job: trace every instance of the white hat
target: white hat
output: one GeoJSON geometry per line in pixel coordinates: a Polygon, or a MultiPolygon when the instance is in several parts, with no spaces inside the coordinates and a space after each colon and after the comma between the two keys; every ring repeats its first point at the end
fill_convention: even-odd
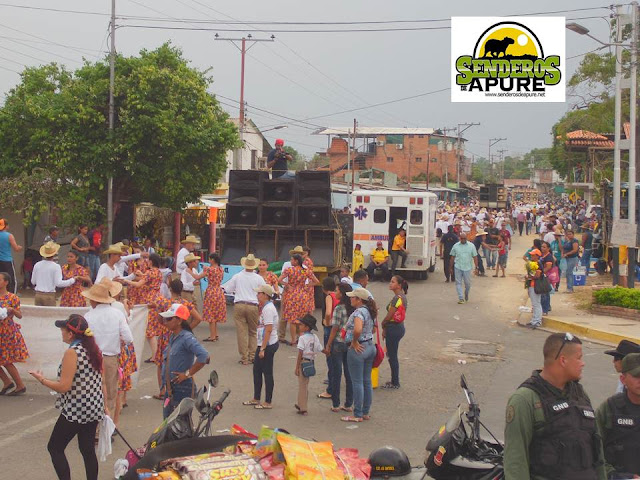
{"type": "Polygon", "coordinates": [[[187,320],[190,316],[189,310],[184,304],[175,303],[171,305],[170,309],[165,312],[160,313],[160,316],[164,318],[170,318],[177,317],[183,320],[187,320]]]}
{"type": "Polygon", "coordinates": [[[257,293],[263,293],[271,297],[275,294],[275,290],[270,286],[272,285],[264,284],[257,287],[255,287],[254,290],[257,293]]]}
{"type": "Polygon", "coordinates": [[[363,300],[367,300],[373,296],[371,294],[367,289],[363,288],[357,288],[351,292],[347,292],[347,296],[350,297],[355,297],[359,298],[363,300]]]}

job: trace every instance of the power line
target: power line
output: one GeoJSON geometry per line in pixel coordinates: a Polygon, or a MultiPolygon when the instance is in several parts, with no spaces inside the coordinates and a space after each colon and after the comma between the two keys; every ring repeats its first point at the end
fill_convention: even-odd
{"type": "Polygon", "coordinates": [[[38,61],[43,62],[46,64],[51,63],[48,61],[40,58],[27,54],[21,52],[4,46],[0,45],[0,49],[8,50],[8,51],[27,57],[38,61]]]}
{"type": "MultiPolygon", "coordinates": [[[[20,74],[21,73],[17,71],[0,65],[0,69],[1,69],[12,72],[18,74],[20,74]]],[[[5,94],[5,101],[7,97],[5,94]]]]}
{"type": "MultiPolygon", "coordinates": [[[[94,52],[99,52],[98,50],[88,49],[80,47],[70,46],[62,44],[57,44],[48,40],[46,41],[41,41],[22,38],[2,35],[0,35],[0,38],[4,39],[15,40],[36,44],[51,45],[55,45],[69,49],[80,51],[83,50],[87,52],[96,53],[94,52]]],[[[20,32],[26,34],[26,32],[20,32]]]]}
{"type": "Polygon", "coordinates": [[[65,56],[45,49],[32,46],[22,41],[10,39],[7,39],[8,41],[22,45],[28,48],[55,56],[72,62],[79,63],[83,63],[76,60],[78,59],[73,59],[65,56]]]}
{"type": "Polygon", "coordinates": [[[0,23],[0,27],[1,27],[20,33],[24,35],[48,42],[50,44],[69,49],[82,53],[82,50],[86,50],[88,49],[83,49],[79,47],[75,47],[68,45],[62,44],[37,35],[33,34],[14,28],[8,26],[0,23]]]}

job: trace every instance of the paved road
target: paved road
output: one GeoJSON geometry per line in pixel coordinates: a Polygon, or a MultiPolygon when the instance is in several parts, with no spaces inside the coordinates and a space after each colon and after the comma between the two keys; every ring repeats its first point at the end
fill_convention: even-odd
{"type": "MultiPolygon", "coordinates": [[[[371,421],[356,425],[339,422],[339,414],[329,412],[330,401],[313,398],[310,402],[310,413],[306,418],[294,414],[297,382],[293,372],[296,352],[293,347],[281,346],[276,356],[275,368],[276,386],[273,411],[256,411],[240,404],[252,395],[252,367],[239,365],[235,344],[235,330],[232,321],[221,326],[219,343],[205,345],[212,354],[212,367],[218,370],[220,377],[219,393],[230,387],[232,393],[215,425],[216,429],[225,429],[235,422],[256,433],[262,425],[282,427],[303,437],[332,441],[338,446],[357,447],[365,457],[374,448],[387,444],[399,446],[407,451],[413,464],[422,464],[425,443],[464,398],[458,386],[460,374],[465,373],[481,404],[483,420],[497,436],[502,437],[504,406],[509,395],[533,370],[541,365],[541,348],[548,333],[523,329],[514,323],[524,296],[521,280],[515,276],[522,271],[521,255],[530,239],[516,238],[508,278],[474,278],[470,303],[458,306],[454,285],[444,283],[442,272],[434,272],[427,281],[410,283],[407,334],[400,345],[401,377],[402,388],[396,391],[375,390],[371,421]]],[[[7,478],[51,479],[55,478],[45,446],[57,416],[51,394],[37,383],[28,382],[28,396],[17,398],[0,397],[0,449],[3,453],[3,468],[7,478]]],[[[150,432],[161,420],[160,401],[143,398],[156,392],[155,366],[144,365],[138,388],[131,392],[122,420],[122,431],[133,445],[143,444],[150,432]]],[[[606,347],[586,343],[585,350],[587,364],[583,383],[597,405],[615,390],[616,380],[609,357],[602,354],[606,347]]],[[[115,440],[113,456],[101,466],[100,479],[112,478],[112,463],[127,450],[121,440],[115,440]]],[[[74,479],[81,477],[82,462],[73,442],[68,449],[74,479]]],[[[383,307],[390,297],[386,284],[376,283],[370,289],[383,307]]],[[[325,367],[319,361],[318,376],[311,381],[311,392],[321,393],[325,367]]],[[[381,369],[381,382],[389,381],[389,369],[386,360],[381,369]]],[[[200,339],[207,335],[207,326],[199,326],[195,333],[200,339]]]]}

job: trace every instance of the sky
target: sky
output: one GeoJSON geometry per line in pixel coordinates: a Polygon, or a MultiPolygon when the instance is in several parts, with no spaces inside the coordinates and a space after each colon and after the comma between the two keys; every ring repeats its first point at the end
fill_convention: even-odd
{"type": "MultiPolygon", "coordinates": [[[[217,32],[220,39],[240,38],[249,34],[260,40],[276,35],[273,42],[256,42],[247,53],[245,75],[245,99],[248,105],[247,114],[272,142],[279,137],[308,157],[327,148],[327,137],[311,135],[319,127],[353,126],[354,117],[360,126],[454,128],[460,123],[481,123],[465,131],[467,156],[488,156],[489,139],[506,138],[491,149],[505,149],[505,155],[521,155],[533,149],[551,146],[551,126],[571,108],[573,99],[568,92],[566,103],[454,103],[450,102],[451,34],[449,19],[453,16],[502,16],[532,14],[563,16],[590,29],[592,35],[605,41],[609,34],[609,3],[590,0],[486,1],[466,0],[447,2],[408,0],[327,0],[320,2],[276,0],[116,0],[117,15],[187,20],[167,22],[117,18],[116,49],[121,55],[135,55],[142,49],[153,49],[168,41],[179,47],[194,68],[209,69],[214,79],[212,90],[232,117],[237,117],[240,92],[240,53],[232,42],[213,39],[217,32]],[[277,30],[311,30],[380,28],[430,27],[426,30],[359,32],[282,32],[277,30]],[[354,25],[335,24],[341,22],[412,20],[439,20],[434,22],[354,25]],[[244,24],[244,22],[330,22],[325,25],[244,24]],[[137,27],[133,25],[212,29],[205,31],[137,27]],[[385,102],[393,102],[381,107],[361,108],[385,102]],[[572,12],[546,13],[577,9],[572,12]]],[[[55,61],[75,70],[85,60],[96,61],[107,55],[110,0],[4,0],[0,5],[0,99],[21,80],[18,73],[25,68],[55,61]],[[73,10],[81,13],[45,11],[38,8],[73,10]]],[[[596,41],[566,30],[566,79],[570,78],[585,53],[600,47],[596,41]]]]}

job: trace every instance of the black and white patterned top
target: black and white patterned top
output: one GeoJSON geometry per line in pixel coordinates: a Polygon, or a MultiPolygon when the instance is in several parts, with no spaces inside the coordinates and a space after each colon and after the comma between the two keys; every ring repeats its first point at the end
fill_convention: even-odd
{"type": "MultiPolygon", "coordinates": [[[[104,414],[104,402],[102,388],[102,381],[101,374],[92,368],[85,349],[80,342],[69,347],[74,349],[77,354],[77,367],[70,391],[58,395],[56,400],[55,407],[59,409],[66,420],[77,423],[84,424],[101,420],[104,414]]],[[[62,364],[58,370],[58,378],[60,378],[62,364]]]]}

